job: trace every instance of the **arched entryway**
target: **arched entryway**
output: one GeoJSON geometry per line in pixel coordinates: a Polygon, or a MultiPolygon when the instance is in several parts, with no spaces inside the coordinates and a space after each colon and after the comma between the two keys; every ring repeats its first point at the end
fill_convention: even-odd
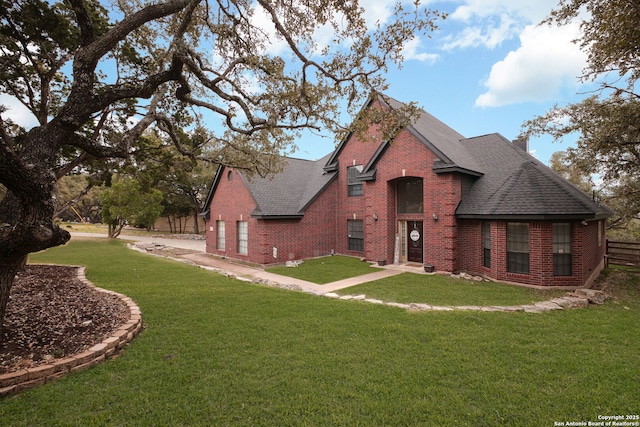
{"type": "Polygon", "coordinates": [[[424,255],[424,233],[423,224],[424,198],[423,179],[418,177],[403,177],[395,181],[396,195],[396,212],[397,230],[399,249],[399,262],[411,262],[422,263],[424,255]]]}

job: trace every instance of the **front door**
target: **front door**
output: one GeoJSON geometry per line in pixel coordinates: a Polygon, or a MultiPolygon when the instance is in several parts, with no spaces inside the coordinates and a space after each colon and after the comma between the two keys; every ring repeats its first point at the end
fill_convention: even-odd
{"type": "Polygon", "coordinates": [[[414,262],[423,263],[423,221],[407,221],[407,260],[409,262],[414,262]]]}

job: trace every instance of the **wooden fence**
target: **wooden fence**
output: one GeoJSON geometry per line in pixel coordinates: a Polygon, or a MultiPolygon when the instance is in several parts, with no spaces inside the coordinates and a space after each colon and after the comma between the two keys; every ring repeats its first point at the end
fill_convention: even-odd
{"type": "Polygon", "coordinates": [[[640,242],[631,242],[613,241],[607,240],[607,262],[610,264],[640,267],[640,242]]]}

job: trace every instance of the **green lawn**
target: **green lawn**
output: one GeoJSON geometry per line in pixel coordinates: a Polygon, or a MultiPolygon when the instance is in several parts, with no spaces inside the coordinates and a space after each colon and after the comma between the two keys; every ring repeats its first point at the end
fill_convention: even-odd
{"type": "Polygon", "coordinates": [[[267,268],[269,272],[308,281],[317,284],[325,284],[344,279],[374,272],[380,270],[380,268],[372,267],[368,262],[364,262],[357,258],[338,255],[306,260],[302,264],[297,267],[292,267],[278,266],[267,268]]]}
{"type": "Polygon", "coordinates": [[[464,280],[442,275],[424,275],[412,273],[404,273],[402,274],[336,291],[340,295],[353,294],[364,294],[371,298],[402,303],[426,303],[431,305],[450,306],[472,305],[476,306],[511,305],[523,305],[554,298],[566,294],[566,291],[548,290],[539,290],[492,282],[479,282],[464,280]]]}
{"type": "Polygon", "coordinates": [[[88,265],[87,275],[96,285],[127,294],[141,306],[146,329],[117,359],[35,389],[0,400],[0,424],[10,426],[184,426],[188,425],[217,426],[374,426],[553,426],[554,422],[597,421],[599,415],[636,414],[640,411],[638,371],[640,356],[640,298],[637,281],[620,280],[613,292],[619,297],[599,307],[541,314],[466,312],[415,312],[358,302],[333,300],[291,291],[241,283],[201,269],[127,250],[120,242],[79,241],[32,257],[31,262],[44,261],[88,265]]]}

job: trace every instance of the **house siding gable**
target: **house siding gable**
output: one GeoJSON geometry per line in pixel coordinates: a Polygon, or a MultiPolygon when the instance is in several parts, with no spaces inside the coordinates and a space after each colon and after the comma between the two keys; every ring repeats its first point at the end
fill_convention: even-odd
{"type": "Polygon", "coordinates": [[[337,184],[340,196],[338,202],[336,231],[338,251],[346,254],[363,256],[369,260],[393,262],[399,220],[413,220],[422,221],[424,230],[423,251],[424,262],[434,264],[436,268],[445,271],[455,270],[457,260],[456,251],[457,225],[455,215],[455,210],[460,201],[462,192],[461,177],[453,173],[435,174],[432,169],[434,162],[439,158],[407,128],[398,133],[376,162],[376,180],[364,182],[364,194],[360,197],[347,197],[347,166],[366,165],[379,148],[382,141],[364,142],[354,136],[342,149],[339,158],[340,169],[337,184]],[[407,177],[423,178],[423,212],[419,214],[398,214],[396,206],[396,184],[398,180],[407,177]],[[348,251],[346,234],[347,220],[360,219],[364,220],[365,248],[364,253],[348,251]],[[438,219],[434,220],[434,213],[438,219]]]}
{"type": "Polygon", "coordinates": [[[239,172],[231,168],[225,168],[222,172],[216,188],[209,205],[209,218],[206,222],[206,251],[217,255],[245,260],[252,260],[255,255],[255,248],[260,247],[262,235],[258,232],[257,221],[251,217],[252,211],[256,208],[256,204],[239,172]],[[248,221],[248,255],[238,253],[237,221],[248,221]],[[220,251],[216,249],[217,228],[215,223],[219,220],[225,221],[225,251],[220,251]]]}

